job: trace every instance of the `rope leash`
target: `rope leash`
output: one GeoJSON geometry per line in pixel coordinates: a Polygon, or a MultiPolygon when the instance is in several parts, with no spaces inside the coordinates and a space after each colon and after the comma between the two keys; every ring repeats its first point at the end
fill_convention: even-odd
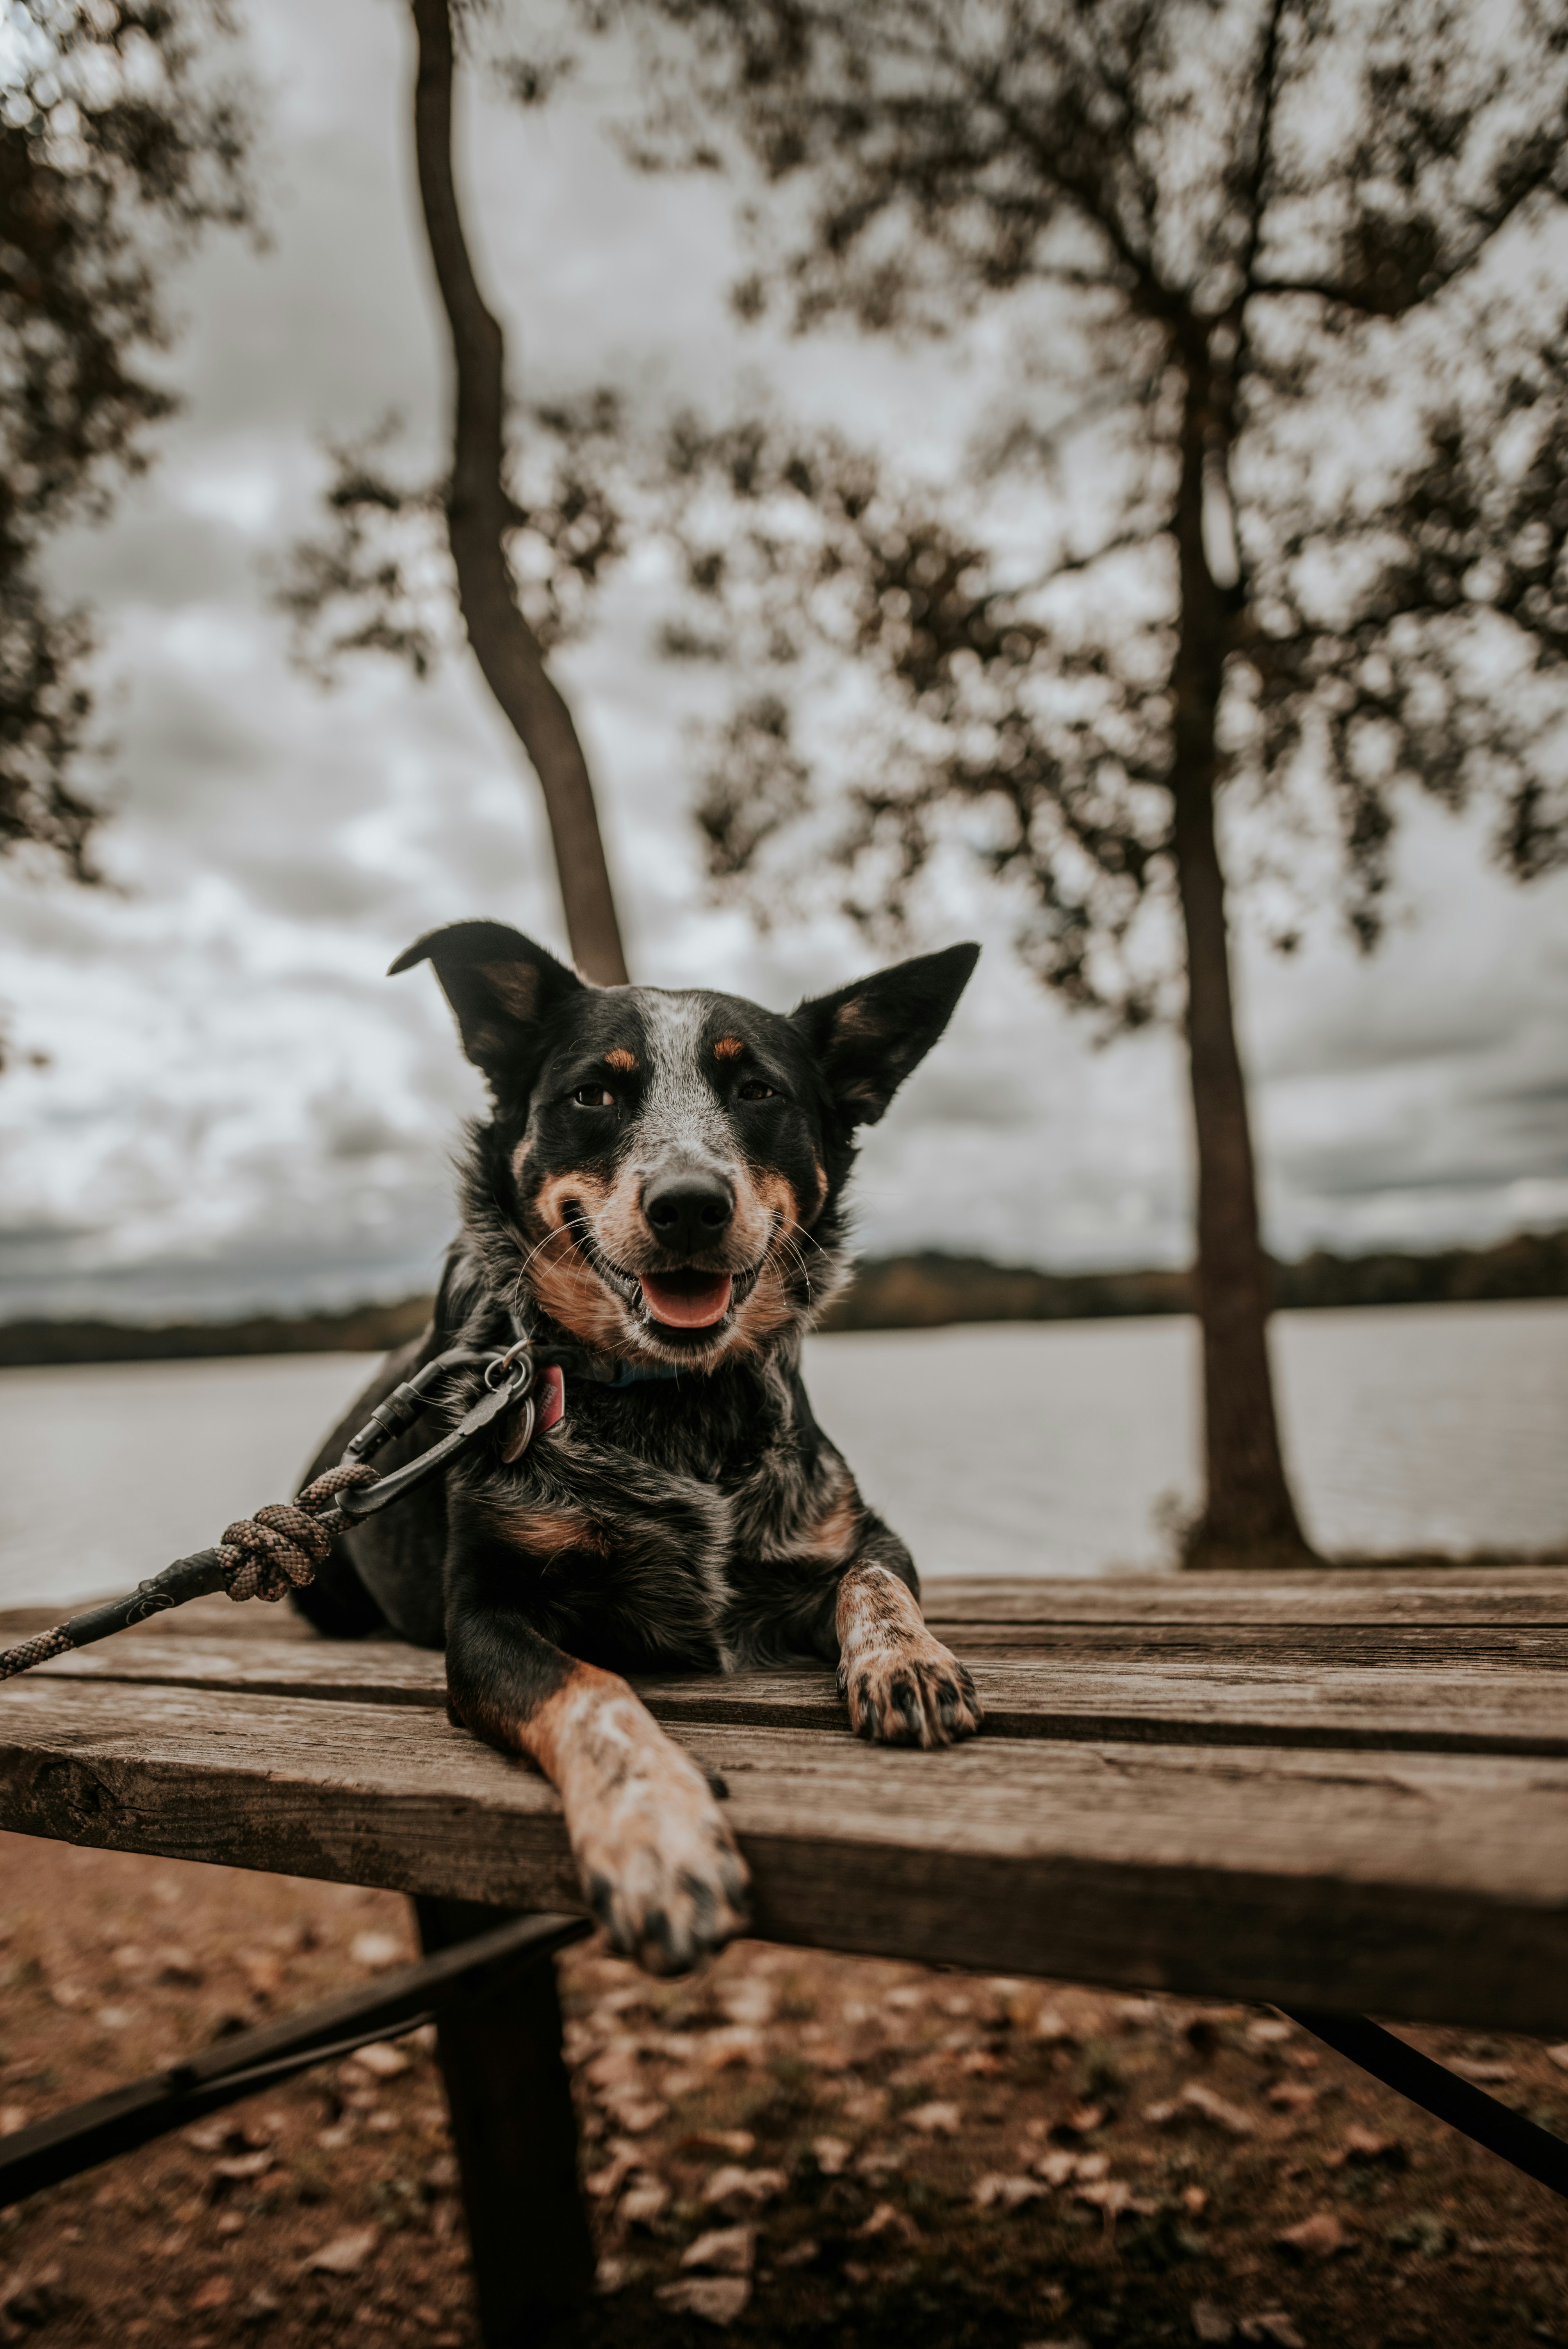
{"type": "Polygon", "coordinates": [[[532,1439],[535,1424],[533,1354],[521,1338],[503,1353],[450,1348],[387,1397],[347,1444],[342,1461],[314,1480],[291,1502],[267,1504],[226,1527],[219,1545],[176,1561],[122,1598],[104,1602],[0,1652],[0,1682],[201,1595],[223,1590],[236,1603],[255,1599],[273,1604],[313,1580],[339,1533],[399,1499],[466,1450],[514,1403],[521,1406],[519,1428],[506,1448],[506,1457],[516,1460],[532,1439]],[[364,1457],[408,1430],[430,1405],[436,1387],[454,1371],[482,1368],[483,1392],[453,1430],[414,1459],[387,1474],[379,1474],[364,1457]]]}
{"type": "Polygon", "coordinates": [[[307,1586],[327,1557],[334,1537],[347,1522],[335,1504],[338,1492],[376,1483],[376,1471],[365,1463],[345,1462],[327,1471],[302,1491],[294,1503],[263,1505],[251,1519],[239,1520],[226,1527],[219,1547],[228,1598],[238,1602],[254,1598],[274,1604],[294,1588],[307,1586]]]}

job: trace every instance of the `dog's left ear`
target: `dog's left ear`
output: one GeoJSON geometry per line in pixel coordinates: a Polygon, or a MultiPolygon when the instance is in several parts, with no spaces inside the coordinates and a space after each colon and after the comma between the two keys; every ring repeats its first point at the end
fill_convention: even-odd
{"type": "Polygon", "coordinates": [[[542,1020],[564,998],[585,991],[585,983],[542,947],[506,926],[486,921],[470,921],[449,926],[418,940],[390,966],[389,977],[428,958],[457,1019],[464,1052],[495,1087],[520,1074],[533,1057],[542,1020]]]}
{"type": "Polygon", "coordinates": [[[881,1118],[896,1091],[941,1036],[978,960],[979,945],[965,944],[905,962],[797,1008],[790,1020],[820,1063],[829,1092],[842,1117],[851,1125],[875,1123],[881,1118]]]}

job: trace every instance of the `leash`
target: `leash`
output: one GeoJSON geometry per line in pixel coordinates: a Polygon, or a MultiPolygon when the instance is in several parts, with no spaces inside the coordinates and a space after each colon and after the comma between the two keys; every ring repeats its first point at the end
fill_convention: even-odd
{"type": "Polygon", "coordinates": [[[101,1603],[0,1653],[0,1682],[199,1597],[222,1590],[236,1602],[256,1598],[273,1603],[313,1579],[337,1534],[397,1501],[469,1447],[505,1411],[521,1402],[521,1423],[506,1448],[509,1459],[519,1458],[532,1439],[536,1423],[534,1354],[521,1335],[503,1351],[477,1351],[459,1346],[441,1353],[386,1398],[349,1442],[339,1464],[314,1480],[292,1503],[267,1504],[225,1529],[219,1545],[177,1560],[124,1597],[101,1603]],[[379,1476],[366,1456],[411,1428],[434,1401],[434,1391],[450,1372],[482,1367],[484,1391],[450,1433],[399,1468],[379,1476]]]}

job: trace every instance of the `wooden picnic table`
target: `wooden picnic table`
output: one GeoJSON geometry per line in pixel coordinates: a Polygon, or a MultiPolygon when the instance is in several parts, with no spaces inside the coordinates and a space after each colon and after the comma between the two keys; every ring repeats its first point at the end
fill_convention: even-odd
{"type": "MultiPolygon", "coordinates": [[[[728,1782],[731,1815],[753,1870],[756,1931],[773,1940],[962,1967],[1564,2035],[1568,2019],[1568,1567],[931,1582],[927,1616],[974,1671],[987,1709],[987,1733],[957,1751],[930,1754],[864,1745],[847,1735],[830,1673],[812,1669],[645,1681],[642,1693],[680,1742],[728,1782]]],[[[519,1910],[582,1908],[554,1793],[541,1778],[448,1723],[440,1657],[387,1640],[325,1643],[281,1609],[200,1602],[0,1687],[0,1826],[72,1842],[312,1876],[519,1910]]],[[[46,1619],[10,1617],[0,1640],[46,1619]]]]}
{"type": "MultiPolygon", "coordinates": [[[[753,1876],[755,1930],[769,1939],[979,1970],[1256,2001],[1346,2017],[1346,2051],[1566,2192],[1556,2143],[1456,2080],[1433,2100],[1435,2068],[1354,2019],[1362,2013],[1568,2035],[1568,1567],[930,1583],[927,1617],[973,1669],[988,1713],[985,1736],[937,1754],[861,1744],[848,1734],[830,1673],[813,1669],[643,1681],[649,1705],[699,1760],[722,1774],[753,1876]]],[[[0,1686],[0,1826],[81,1844],[389,1888],[414,1895],[426,1966],[232,2042],[238,2082],[282,2053],[298,2068],[349,2027],[372,2036],[393,1999],[405,2020],[435,1972],[473,1961],[460,1996],[435,2008],[486,2349],[555,2349],[593,2276],[552,1968],[497,1944],[571,1926],[508,1914],[582,1909],[555,1794],[542,1779],[448,1723],[441,1658],[393,1641],[323,1642],[284,1610],[205,1599],[0,1686]]],[[[59,2177],[178,2122],[201,2087],[190,2064],[52,2119],[10,2141],[23,2168],[59,2177]]],[[[51,1620],[39,1610],[0,1618],[0,1645],[51,1620]]]]}

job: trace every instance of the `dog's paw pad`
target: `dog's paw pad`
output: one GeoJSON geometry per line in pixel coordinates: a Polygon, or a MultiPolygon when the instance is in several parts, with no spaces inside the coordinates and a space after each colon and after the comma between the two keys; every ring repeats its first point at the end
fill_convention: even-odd
{"type": "Polygon", "coordinates": [[[923,1631],[890,1642],[866,1657],[853,1661],[843,1674],[843,1686],[854,1733],[872,1741],[932,1748],[961,1741],[979,1732],[985,1713],[968,1670],[938,1640],[923,1631]]]}
{"type": "Polygon", "coordinates": [[[686,1971],[748,1927],[748,1872],[729,1828],[698,1768],[661,1735],[589,1812],[573,1819],[574,1840],[585,1892],[614,1950],[661,1976],[686,1971]]]}

